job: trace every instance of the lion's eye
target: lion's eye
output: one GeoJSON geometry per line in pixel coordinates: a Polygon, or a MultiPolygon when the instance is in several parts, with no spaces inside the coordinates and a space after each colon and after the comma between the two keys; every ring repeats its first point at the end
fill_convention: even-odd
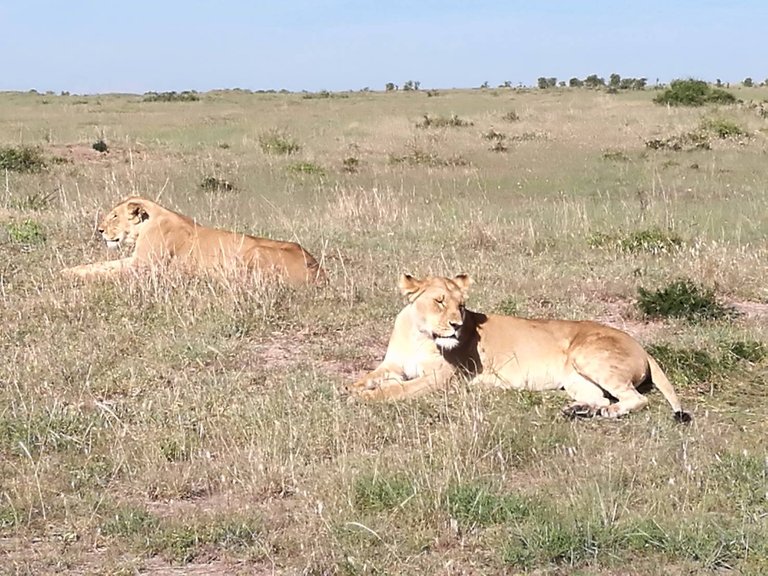
{"type": "Polygon", "coordinates": [[[435,299],[435,302],[442,308],[446,307],[445,306],[445,300],[444,296],[442,296],[440,297],[435,299]]]}
{"type": "Polygon", "coordinates": [[[115,219],[119,216],[117,214],[113,214],[111,217],[111,219],[115,219]]]}

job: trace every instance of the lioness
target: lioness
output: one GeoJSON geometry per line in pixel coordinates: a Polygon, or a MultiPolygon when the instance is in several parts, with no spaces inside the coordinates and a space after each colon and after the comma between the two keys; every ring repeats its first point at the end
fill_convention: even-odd
{"type": "Polygon", "coordinates": [[[396,399],[419,395],[444,387],[455,372],[465,373],[474,382],[500,387],[538,391],[564,389],[574,401],[562,411],[569,416],[598,414],[615,418],[646,406],[648,399],[636,390],[640,384],[654,383],[672,407],[676,421],[688,422],[691,415],[682,411],[680,402],[671,384],[654,359],[629,335],[619,330],[590,321],[534,320],[498,315],[486,315],[466,309],[464,303],[472,279],[462,274],[453,278],[429,277],[420,280],[404,273],[399,282],[400,290],[408,302],[397,316],[384,360],[376,369],[352,385],[350,392],[365,399],[396,399]]]}
{"type": "Polygon", "coordinates": [[[324,279],[325,274],[315,259],[297,243],[280,241],[201,226],[190,218],[165,208],[150,200],[139,197],[129,197],[120,203],[104,217],[97,229],[109,247],[115,249],[123,245],[133,247],[131,257],[65,269],[62,273],[82,277],[107,276],[126,270],[174,262],[189,270],[210,270],[229,271],[240,267],[256,270],[268,277],[277,277],[291,284],[315,283],[324,279]]]}

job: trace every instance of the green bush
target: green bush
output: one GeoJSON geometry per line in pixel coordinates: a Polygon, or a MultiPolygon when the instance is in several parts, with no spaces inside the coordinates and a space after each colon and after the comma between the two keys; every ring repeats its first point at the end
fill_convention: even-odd
{"type": "Polygon", "coordinates": [[[271,130],[259,135],[259,143],[262,150],[266,154],[289,155],[296,153],[300,150],[300,145],[285,133],[279,130],[271,130]]]}
{"type": "Polygon", "coordinates": [[[92,144],[92,148],[97,151],[101,153],[105,153],[107,152],[109,148],[107,144],[103,139],[98,140],[92,144]]]}
{"type": "Polygon", "coordinates": [[[623,252],[632,253],[650,253],[656,255],[675,251],[682,247],[684,243],[683,239],[673,231],[654,227],[647,229],[635,231],[625,234],[595,232],[586,240],[592,248],[615,248],[623,252]]]}
{"type": "Polygon", "coordinates": [[[742,136],[749,136],[748,132],[732,121],[721,118],[713,118],[703,120],[700,125],[700,130],[711,133],[722,139],[732,138],[742,136]]]}
{"type": "Polygon", "coordinates": [[[647,290],[642,287],[638,288],[638,306],[645,316],[682,318],[692,321],[727,318],[733,314],[732,310],[718,302],[712,289],[705,288],[687,279],[681,279],[673,282],[666,287],[658,290],[647,290]]]}
{"type": "Polygon", "coordinates": [[[0,170],[5,170],[19,172],[36,172],[46,167],[46,161],[40,149],[36,147],[28,146],[19,146],[17,147],[0,147],[0,170]]]}
{"type": "Polygon", "coordinates": [[[342,171],[349,173],[355,173],[358,171],[360,164],[360,159],[354,156],[350,156],[342,159],[342,171]]]}
{"type": "Polygon", "coordinates": [[[297,162],[289,165],[288,170],[296,174],[307,175],[313,175],[322,176],[325,174],[325,170],[320,166],[312,162],[303,161],[305,162],[297,162]]]}
{"type": "Polygon", "coordinates": [[[655,103],[677,106],[700,106],[711,103],[716,104],[728,104],[735,103],[737,100],[733,94],[718,88],[713,88],[705,81],[693,79],[679,79],[671,82],[670,87],[653,99],[655,103]]]}
{"type": "Polygon", "coordinates": [[[32,220],[25,220],[18,223],[11,223],[7,225],[7,229],[11,242],[18,244],[29,245],[45,243],[46,237],[45,232],[40,224],[32,220]]]}
{"type": "Polygon", "coordinates": [[[422,121],[417,123],[415,127],[422,128],[431,128],[454,127],[465,127],[474,125],[471,121],[464,120],[453,113],[450,117],[442,116],[431,116],[428,114],[424,114],[422,121]]]}
{"type": "Polygon", "coordinates": [[[174,91],[164,92],[160,93],[154,92],[148,92],[144,94],[143,99],[144,102],[184,102],[199,101],[200,97],[196,91],[185,91],[178,93],[174,91]]]}
{"type": "Polygon", "coordinates": [[[234,190],[235,186],[230,181],[213,176],[205,176],[201,181],[199,185],[202,190],[208,192],[226,192],[234,190]]]}

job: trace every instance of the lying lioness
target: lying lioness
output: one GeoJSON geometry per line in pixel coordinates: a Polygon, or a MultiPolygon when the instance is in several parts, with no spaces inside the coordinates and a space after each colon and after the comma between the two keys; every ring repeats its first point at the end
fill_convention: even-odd
{"type": "Polygon", "coordinates": [[[162,207],[153,201],[138,197],[130,197],[120,203],[103,219],[98,228],[108,247],[133,246],[132,255],[126,258],[65,269],[62,273],[83,277],[107,276],[126,270],[174,262],[186,270],[198,271],[202,269],[226,271],[242,268],[255,270],[267,277],[276,277],[292,284],[316,283],[324,279],[325,274],[315,259],[297,243],[279,241],[201,226],[190,218],[162,207]]]}
{"type": "Polygon", "coordinates": [[[649,400],[636,389],[641,384],[654,383],[673,408],[676,421],[688,422],[691,416],[682,411],[680,402],[671,384],[654,359],[629,334],[591,321],[533,320],[497,315],[486,315],[465,309],[464,302],[471,280],[466,274],[454,278],[430,277],[420,280],[404,274],[399,281],[400,290],[407,299],[406,307],[397,315],[384,360],[378,367],[351,386],[351,393],[366,399],[397,399],[419,395],[444,387],[456,372],[468,375],[472,382],[500,387],[538,391],[562,389],[568,393],[574,402],[562,411],[569,416],[598,414],[615,418],[645,406],[649,400]]]}

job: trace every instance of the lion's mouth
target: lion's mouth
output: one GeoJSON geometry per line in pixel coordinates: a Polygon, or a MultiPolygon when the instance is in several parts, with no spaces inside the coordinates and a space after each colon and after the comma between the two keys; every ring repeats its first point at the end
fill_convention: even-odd
{"type": "Polygon", "coordinates": [[[458,331],[454,331],[453,334],[447,335],[432,334],[436,345],[440,348],[445,349],[451,349],[456,347],[459,343],[459,335],[458,331]]]}
{"type": "Polygon", "coordinates": [[[118,249],[121,245],[121,240],[117,239],[118,240],[112,239],[107,239],[105,238],[106,245],[108,249],[113,250],[118,249]]]}

